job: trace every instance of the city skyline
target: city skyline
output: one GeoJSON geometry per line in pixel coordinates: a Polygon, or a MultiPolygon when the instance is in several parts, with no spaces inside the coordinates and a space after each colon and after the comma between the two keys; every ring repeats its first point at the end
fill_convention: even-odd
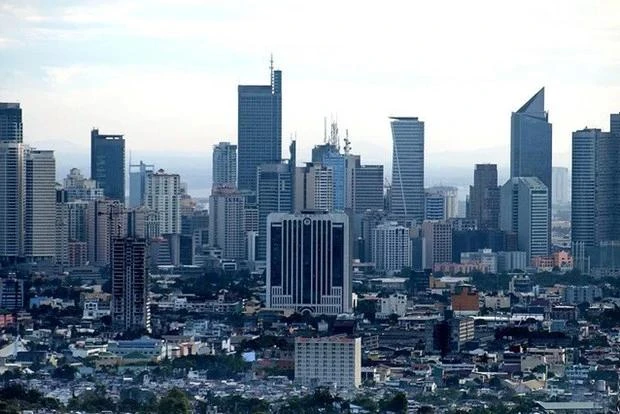
{"type": "MultiPolygon", "coordinates": [[[[0,86],[2,101],[21,103],[24,110],[25,140],[56,150],[60,158],[71,148],[87,147],[86,130],[94,126],[126,135],[128,149],[143,159],[142,152],[152,148],[189,153],[199,150],[208,160],[211,146],[225,139],[237,143],[235,92],[237,84],[263,84],[268,73],[269,53],[274,52],[276,66],[287,74],[283,95],[283,145],[287,146],[292,133],[297,135],[299,155],[308,154],[313,145],[321,142],[323,116],[336,115],[341,128],[350,130],[354,153],[362,154],[368,163],[389,165],[389,117],[393,115],[418,116],[427,123],[427,149],[429,160],[441,160],[441,153],[466,153],[457,160],[465,167],[492,159],[502,170],[509,163],[510,113],[534,91],[546,86],[547,103],[554,125],[554,165],[570,166],[571,132],[586,127],[603,128],[606,124],[605,114],[615,112],[613,98],[619,94],[620,76],[614,55],[619,39],[606,35],[616,27],[620,10],[613,2],[602,2],[596,9],[565,2],[561,8],[535,4],[539,13],[531,14],[532,3],[503,11],[492,3],[479,2],[473,5],[455,5],[454,16],[447,19],[461,34],[458,39],[426,23],[442,12],[437,5],[421,5],[414,11],[423,18],[416,24],[377,32],[375,37],[362,31],[372,20],[384,20],[386,11],[358,7],[360,18],[343,22],[313,8],[301,12],[284,3],[275,17],[248,4],[242,12],[223,4],[186,4],[182,12],[170,13],[170,4],[133,1],[93,5],[41,6],[25,2],[5,3],[0,9],[0,18],[8,23],[0,30],[0,56],[6,64],[1,74],[9,81],[0,86]],[[234,35],[204,43],[220,28],[256,25],[262,15],[265,23],[302,24],[301,30],[292,30],[285,38],[268,24],[251,42],[234,35]],[[303,37],[307,14],[320,16],[326,23],[341,24],[347,34],[317,34],[312,38],[303,37]],[[405,40],[424,36],[429,41],[418,45],[420,60],[395,53],[405,40]],[[485,129],[478,128],[475,107],[485,107],[485,129]],[[526,32],[515,27],[526,17],[533,27],[526,32]],[[154,31],[154,25],[165,23],[168,31],[154,31]],[[201,45],[199,57],[193,53],[195,45],[201,45]],[[164,52],[165,62],[152,50],[164,52]],[[497,15],[492,20],[479,11],[497,15]],[[54,53],[45,51],[52,41],[54,53]],[[504,12],[517,15],[509,20],[504,12]],[[183,41],[178,50],[171,47],[183,41]],[[65,122],[70,113],[73,123],[65,122]],[[543,37],[546,42],[532,42],[543,37]]],[[[337,10],[350,7],[342,3],[337,10]]]]}

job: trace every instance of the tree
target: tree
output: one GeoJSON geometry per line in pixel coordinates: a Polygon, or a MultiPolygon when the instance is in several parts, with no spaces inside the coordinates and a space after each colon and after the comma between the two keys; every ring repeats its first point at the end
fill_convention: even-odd
{"type": "Polygon", "coordinates": [[[77,372],[77,370],[74,366],[68,365],[62,365],[62,366],[55,368],[52,374],[52,378],[59,379],[65,381],[70,381],[74,380],[77,372]]]}
{"type": "Polygon", "coordinates": [[[180,389],[175,387],[168,391],[166,395],[161,398],[158,404],[157,412],[161,414],[185,414],[190,413],[190,403],[188,398],[186,394],[180,389]]]}
{"type": "Polygon", "coordinates": [[[407,413],[408,402],[405,393],[400,392],[390,397],[385,397],[379,402],[379,406],[382,411],[389,411],[397,413],[407,413]]]}

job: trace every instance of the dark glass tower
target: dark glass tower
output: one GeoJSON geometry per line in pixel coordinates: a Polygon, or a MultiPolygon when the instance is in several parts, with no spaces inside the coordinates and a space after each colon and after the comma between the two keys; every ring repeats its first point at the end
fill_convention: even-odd
{"type": "Polygon", "coordinates": [[[545,185],[550,196],[552,189],[552,126],[548,121],[548,114],[544,108],[544,88],[542,88],[516,112],[511,113],[511,178],[520,177],[538,177],[545,185]]]}
{"type": "Polygon", "coordinates": [[[272,65],[271,74],[271,85],[238,85],[238,187],[240,191],[255,193],[257,181],[257,169],[261,164],[277,163],[281,162],[281,122],[282,96],[281,98],[282,78],[281,70],[274,70],[272,65]]]}
{"type": "Polygon", "coordinates": [[[125,141],[122,135],[104,135],[100,134],[98,129],[91,130],[91,178],[97,181],[98,186],[103,189],[105,197],[125,203],[125,141]]]}
{"type": "Polygon", "coordinates": [[[477,221],[478,228],[485,230],[490,229],[499,229],[500,190],[498,184],[497,164],[476,164],[474,172],[474,185],[470,187],[470,217],[477,221]]]}
{"type": "Polygon", "coordinates": [[[23,143],[23,138],[22,110],[19,103],[0,103],[0,142],[8,142],[23,143]]]}

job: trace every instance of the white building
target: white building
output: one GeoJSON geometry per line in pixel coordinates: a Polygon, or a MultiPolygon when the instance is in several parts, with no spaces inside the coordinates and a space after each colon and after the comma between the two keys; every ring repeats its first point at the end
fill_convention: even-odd
{"type": "Polygon", "coordinates": [[[160,234],[176,234],[181,233],[181,225],[180,202],[181,189],[180,176],[177,174],[168,174],[161,169],[156,172],[148,173],[146,177],[145,190],[145,203],[146,207],[157,212],[159,215],[160,234]]]}
{"type": "Polygon", "coordinates": [[[332,169],[319,163],[307,163],[306,167],[300,167],[296,168],[295,181],[295,210],[298,211],[309,209],[318,209],[328,211],[334,211],[334,175],[332,169]]]}
{"type": "Polygon", "coordinates": [[[403,294],[394,293],[386,297],[381,297],[379,303],[379,312],[375,315],[379,318],[388,318],[391,314],[396,314],[399,316],[404,316],[407,311],[407,295],[403,294]]]}
{"type": "Polygon", "coordinates": [[[475,263],[483,265],[483,267],[488,269],[489,273],[496,274],[498,270],[497,261],[497,254],[490,249],[481,249],[476,252],[461,252],[460,263],[463,264],[473,264],[475,263]]]}
{"type": "Polygon", "coordinates": [[[221,142],[213,147],[212,173],[213,177],[213,183],[212,187],[215,187],[223,185],[228,186],[237,186],[237,145],[230,144],[229,142],[221,142]]]}
{"type": "Polygon", "coordinates": [[[316,314],[336,314],[352,312],[351,266],[349,235],[349,217],[343,213],[325,214],[317,212],[292,214],[284,213],[272,213],[267,218],[267,270],[266,302],[268,308],[289,309],[300,312],[308,312],[316,314]]]}
{"type": "Polygon", "coordinates": [[[6,258],[16,258],[22,255],[23,246],[23,207],[25,167],[24,163],[25,147],[23,144],[15,142],[0,142],[0,164],[4,167],[0,169],[0,203],[2,207],[0,210],[0,242],[0,256],[6,258]]]}
{"type": "Polygon", "coordinates": [[[499,272],[510,272],[516,270],[520,270],[525,271],[527,267],[527,257],[526,252],[522,251],[507,251],[503,252],[497,252],[497,264],[499,272]]]}
{"type": "Polygon", "coordinates": [[[434,266],[437,263],[448,263],[452,262],[452,226],[449,222],[434,220],[425,220],[422,224],[422,231],[424,239],[425,261],[426,266],[430,268],[434,266]]]}
{"type": "Polygon", "coordinates": [[[411,241],[408,228],[401,226],[396,222],[390,222],[381,224],[374,228],[373,233],[372,259],[375,264],[375,269],[380,272],[384,272],[388,273],[399,272],[402,268],[411,266],[411,241]]]}
{"type": "Polygon", "coordinates": [[[361,338],[349,338],[345,336],[333,336],[318,338],[309,338],[297,337],[295,341],[295,381],[305,386],[313,386],[326,385],[347,388],[358,388],[361,384],[361,338]]]}
{"type": "Polygon", "coordinates": [[[233,187],[227,187],[223,186],[214,188],[209,200],[209,245],[213,247],[218,247],[222,249],[222,259],[244,259],[246,256],[246,238],[244,226],[245,222],[244,216],[245,206],[245,198],[238,190],[233,187]]]}
{"type": "Polygon", "coordinates": [[[83,200],[88,201],[98,199],[103,199],[104,197],[103,189],[97,187],[96,181],[92,179],[88,179],[83,176],[78,168],[72,168],[67,176],[63,181],[63,187],[67,194],[67,201],[83,200]]]}

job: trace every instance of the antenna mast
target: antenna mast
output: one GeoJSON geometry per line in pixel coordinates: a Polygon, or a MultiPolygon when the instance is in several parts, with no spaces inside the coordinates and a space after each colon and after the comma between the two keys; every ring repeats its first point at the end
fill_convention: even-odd
{"type": "Polygon", "coordinates": [[[349,138],[348,129],[345,130],[344,145],[344,153],[348,155],[350,153],[351,149],[351,142],[349,138]]]}

